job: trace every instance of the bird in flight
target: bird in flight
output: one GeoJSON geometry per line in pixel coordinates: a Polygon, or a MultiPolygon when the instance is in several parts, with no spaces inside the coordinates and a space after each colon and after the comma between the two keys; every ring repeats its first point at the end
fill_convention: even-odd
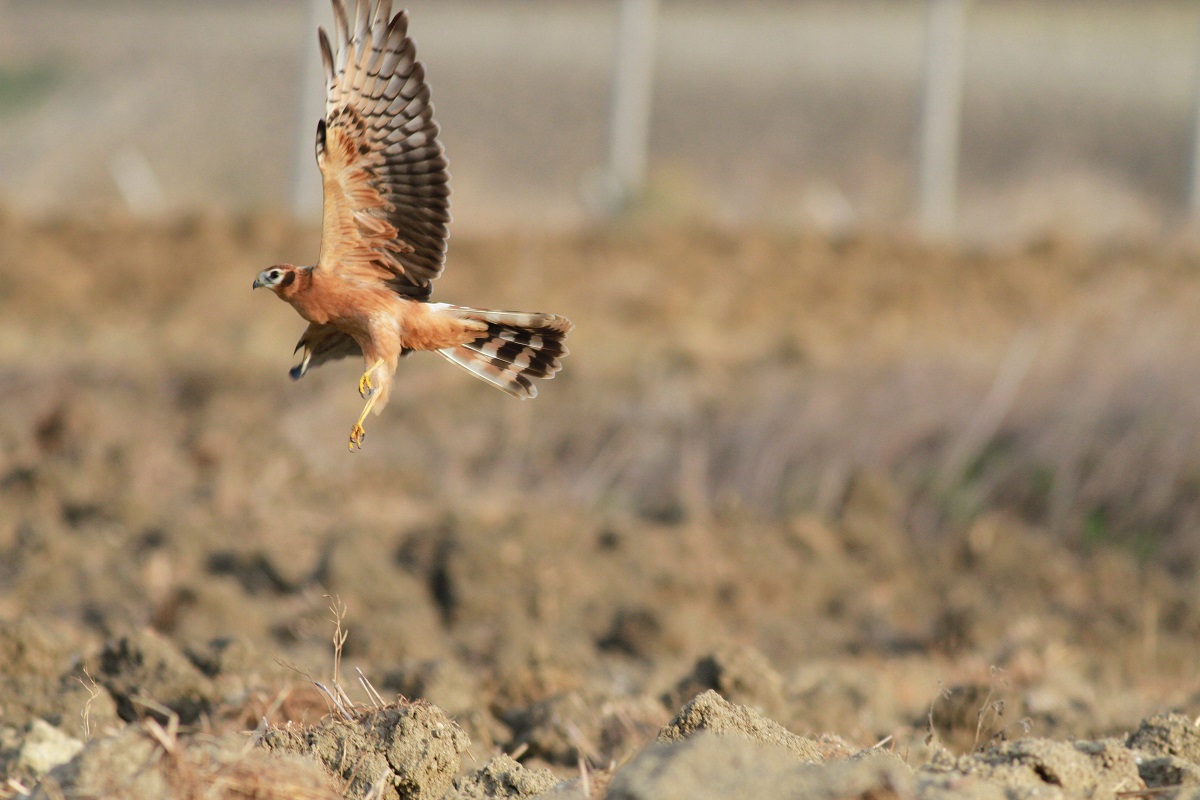
{"type": "Polygon", "coordinates": [[[316,157],[323,179],[324,206],[320,252],[316,266],[275,265],[257,274],[252,288],[268,287],[310,323],[295,347],[303,356],[290,373],[294,380],[327,361],[361,354],[367,367],[357,385],[366,405],[350,433],[349,449],[361,448],[365,435],[362,423],[373,409],[378,414],[388,402],[399,358],[415,351],[432,351],[514,397],[533,398],[538,391],[531,379],[553,377],[567,351],[563,341],[574,325],[564,317],[546,313],[487,310],[430,302],[431,284],[443,271],[450,218],[447,162],[438,135],[424,69],[407,34],[407,12],[392,15],[390,0],[356,0],[353,28],[342,0],[333,0],[335,49],[323,28],[317,30],[326,86],[325,116],[316,127],[316,157]]]}

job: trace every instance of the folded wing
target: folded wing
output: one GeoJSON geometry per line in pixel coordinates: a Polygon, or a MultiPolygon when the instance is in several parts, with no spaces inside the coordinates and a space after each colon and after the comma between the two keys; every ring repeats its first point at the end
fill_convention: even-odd
{"type": "Polygon", "coordinates": [[[300,363],[293,367],[289,373],[293,379],[297,380],[305,375],[309,369],[319,366],[325,362],[351,356],[361,356],[362,350],[354,339],[330,326],[313,323],[309,325],[297,344],[296,351],[304,350],[300,363]]]}

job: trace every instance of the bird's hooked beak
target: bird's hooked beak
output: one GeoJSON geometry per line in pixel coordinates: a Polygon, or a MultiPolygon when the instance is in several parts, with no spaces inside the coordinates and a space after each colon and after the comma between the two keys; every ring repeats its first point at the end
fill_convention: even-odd
{"type": "Polygon", "coordinates": [[[264,285],[261,279],[261,276],[257,276],[254,280],[252,285],[252,289],[257,289],[264,285]]]}

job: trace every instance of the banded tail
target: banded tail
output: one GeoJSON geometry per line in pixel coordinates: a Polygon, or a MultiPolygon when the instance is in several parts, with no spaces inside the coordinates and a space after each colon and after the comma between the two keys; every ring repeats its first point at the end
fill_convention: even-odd
{"type": "Polygon", "coordinates": [[[538,391],[531,378],[550,379],[561,367],[560,360],[569,353],[563,341],[574,325],[564,317],[552,314],[485,310],[454,306],[441,306],[441,313],[482,324],[478,338],[464,344],[436,351],[443,357],[510,395],[523,399],[537,397],[538,391]]]}

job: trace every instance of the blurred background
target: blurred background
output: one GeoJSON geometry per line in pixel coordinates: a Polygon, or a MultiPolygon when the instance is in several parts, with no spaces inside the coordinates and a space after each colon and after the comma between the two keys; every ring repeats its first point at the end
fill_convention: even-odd
{"type": "MultiPolygon", "coordinates": [[[[1157,237],[1188,219],[1200,88],[1200,7],[1182,0],[1038,0],[794,2],[623,2],[634,10],[629,34],[618,40],[622,1],[612,0],[489,2],[413,0],[413,31],[428,72],[453,169],[457,229],[577,225],[605,201],[617,60],[634,61],[640,35],[647,43],[648,74],[628,77],[635,94],[642,79],[649,85],[648,125],[633,136],[646,141],[648,200],[679,213],[703,213],[726,221],[813,226],[836,230],[893,228],[917,221],[924,83],[958,79],[962,130],[936,146],[936,159],[959,153],[958,232],[974,241],[1006,241],[1064,230],[1090,237],[1157,237]],[[960,7],[940,26],[931,7],[960,7]],[[933,69],[923,69],[931,45],[933,69]]],[[[159,215],[198,209],[317,209],[310,139],[321,101],[313,27],[328,20],[327,4],[304,0],[235,2],[5,2],[0,57],[0,195],[8,207],[41,215],[119,207],[159,215]]]]}
{"type": "MultiPolygon", "coordinates": [[[[451,664],[473,689],[437,703],[480,712],[488,742],[517,747],[522,709],[580,685],[621,696],[639,692],[654,709],[696,658],[732,641],[767,658],[777,717],[797,730],[832,730],[919,746],[943,687],[964,681],[991,698],[999,669],[1016,695],[1000,728],[1028,721],[1040,732],[1115,731],[1155,702],[1193,703],[1200,689],[1196,596],[1200,540],[1200,260],[1194,243],[1200,6],[1190,0],[863,0],[716,2],[697,0],[411,0],[411,30],[426,65],[453,177],[454,234],[438,301],[563,313],[577,323],[563,370],[534,403],[517,403],[431,356],[406,359],[386,413],[368,421],[365,450],[347,455],[361,363],[330,363],[294,384],[286,375],[303,320],[249,282],[270,263],[312,264],[319,250],[312,136],[322,101],[314,26],[331,22],[328,6],[303,0],[0,0],[0,617],[53,621],[83,646],[146,625],[182,644],[237,634],[268,653],[310,666],[328,661],[328,594],[346,602],[354,663],[408,669],[387,686],[421,697],[416,664],[451,664]]],[[[958,718],[967,749],[980,742],[978,708],[958,718]]],[[[544,757],[575,770],[578,751],[544,757]]]]}

